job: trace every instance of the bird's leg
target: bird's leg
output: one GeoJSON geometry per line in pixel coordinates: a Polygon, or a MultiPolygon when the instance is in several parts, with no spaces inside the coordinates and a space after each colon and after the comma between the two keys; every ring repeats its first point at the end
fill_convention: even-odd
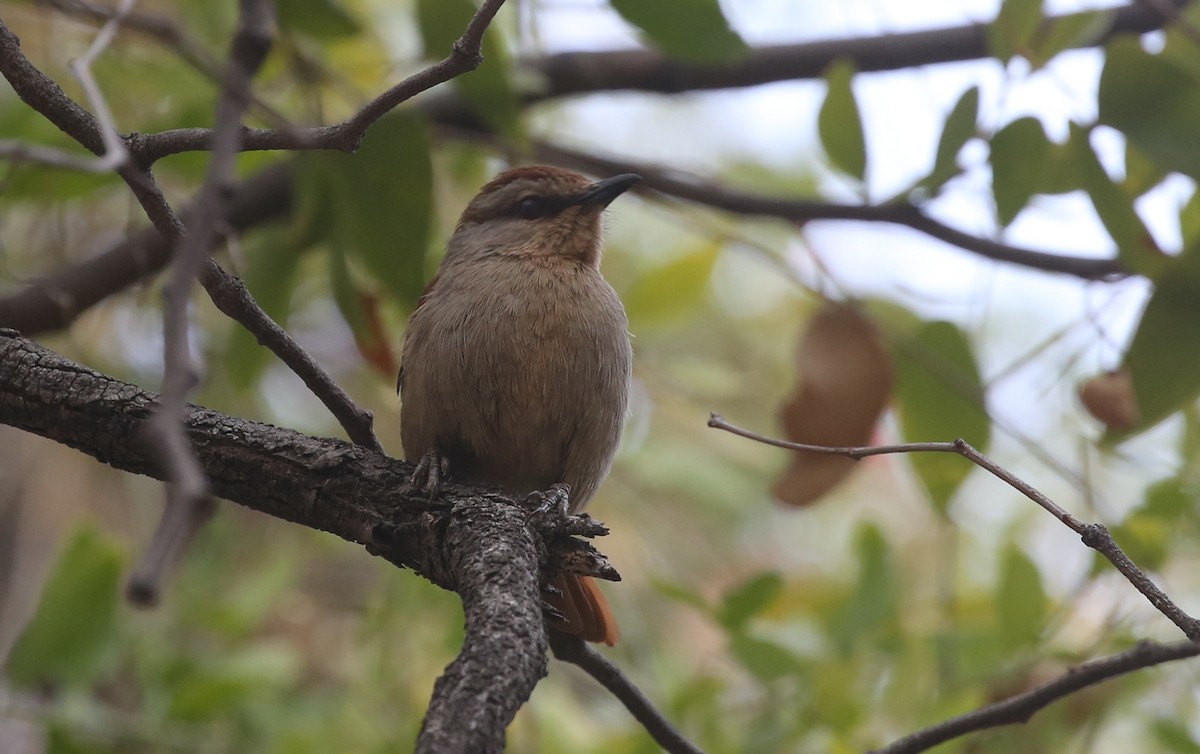
{"type": "Polygon", "coordinates": [[[448,476],[449,461],[435,445],[425,451],[416,465],[410,479],[410,484],[416,489],[427,492],[431,501],[437,497],[442,481],[448,476]]]}

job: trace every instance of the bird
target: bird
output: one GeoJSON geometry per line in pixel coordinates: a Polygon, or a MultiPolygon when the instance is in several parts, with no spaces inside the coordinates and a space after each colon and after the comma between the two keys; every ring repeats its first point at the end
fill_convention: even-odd
{"type": "MultiPolygon", "coordinates": [[[[404,335],[397,386],[401,401],[401,441],[407,460],[419,459],[418,472],[434,491],[443,473],[458,481],[497,487],[516,496],[568,490],[565,509],[572,514],[581,512],[610,470],[626,421],[633,355],[626,313],[616,292],[600,273],[603,210],[642,178],[626,173],[594,182],[573,171],[551,166],[522,166],[502,172],[485,185],[466,206],[448,242],[445,255],[410,316],[404,335]]],[[[620,634],[609,604],[592,577],[566,574],[553,581],[549,627],[594,642],[614,645],[620,634]]]]}

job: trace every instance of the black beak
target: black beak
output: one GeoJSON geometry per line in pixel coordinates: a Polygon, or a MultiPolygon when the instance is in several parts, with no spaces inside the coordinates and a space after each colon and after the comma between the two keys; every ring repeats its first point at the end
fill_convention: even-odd
{"type": "Polygon", "coordinates": [[[642,179],[638,174],[621,174],[594,183],[577,196],[573,203],[584,208],[604,208],[616,198],[642,179]]]}

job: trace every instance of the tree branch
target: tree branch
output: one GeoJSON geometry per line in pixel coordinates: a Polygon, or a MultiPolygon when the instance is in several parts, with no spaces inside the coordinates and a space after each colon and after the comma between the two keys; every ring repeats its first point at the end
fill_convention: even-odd
{"type": "Polygon", "coordinates": [[[556,658],[580,667],[623,703],[634,717],[663,749],[670,754],[702,754],[702,750],[686,738],[622,672],[619,668],[600,653],[577,637],[563,633],[554,632],[550,637],[550,645],[556,658]]]}
{"type": "MultiPolygon", "coordinates": [[[[893,71],[935,64],[989,58],[992,54],[987,35],[989,23],[976,24],[898,34],[830,40],[754,48],[742,59],[711,66],[684,64],[651,50],[625,50],[561,53],[521,62],[540,75],[544,87],[530,99],[536,101],[615,90],[673,94],[690,91],[749,87],[778,81],[820,78],[833,60],[850,60],[859,72],[893,71]]],[[[1111,25],[1094,38],[1076,40],[1074,48],[1094,47],[1119,34],[1143,34],[1160,29],[1171,17],[1143,2],[1133,2],[1111,11],[1111,25]]],[[[1186,7],[1192,0],[1163,0],[1176,8],[1186,7]]],[[[1079,14],[1049,17],[1046,21],[1068,20],[1079,14]]]]}
{"type": "Polygon", "coordinates": [[[720,186],[683,173],[633,161],[612,159],[543,142],[534,142],[533,149],[539,158],[599,174],[634,172],[644,177],[635,191],[656,190],[664,194],[741,215],[777,218],[802,225],[815,221],[838,220],[902,225],[987,259],[1049,272],[1065,274],[1089,280],[1106,280],[1124,277],[1127,273],[1115,258],[1094,258],[1067,256],[1013,246],[971,235],[953,228],[927,215],[918,206],[903,202],[875,205],[854,205],[763,196],[720,186]]]}
{"type": "MultiPolygon", "coordinates": [[[[4,75],[22,99],[66,133],[94,152],[104,147],[96,134],[98,125],[92,115],[72,101],[53,81],[30,63],[20,49],[19,41],[0,19],[0,74],[4,75]]],[[[282,349],[278,354],[290,365],[303,362],[305,372],[299,373],[308,385],[316,381],[326,387],[317,395],[337,418],[361,417],[346,426],[347,434],[363,440],[362,417],[369,417],[369,413],[354,405],[313,360],[289,335],[275,324],[247,295],[244,301],[223,300],[218,306],[227,306],[223,311],[240,311],[246,315],[239,322],[263,344],[282,349]]],[[[119,171],[169,248],[185,236],[185,226],[167,202],[148,169],[126,164],[119,171]]],[[[130,265],[139,266],[137,261],[110,259],[105,261],[113,272],[127,272],[130,265]]],[[[209,270],[204,279],[219,283],[225,272],[209,270]]],[[[267,193],[256,198],[268,204],[287,201],[267,193]]],[[[229,214],[235,217],[239,214],[239,207],[229,209],[229,214]]],[[[77,281],[78,270],[65,273],[77,281]]],[[[378,446],[371,432],[371,446],[378,446]]],[[[3,302],[0,309],[8,308],[3,302]]]]}
{"type": "Polygon", "coordinates": [[[717,414],[710,414],[708,426],[772,446],[799,451],[842,456],[856,460],[879,455],[915,453],[950,453],[959,455],[1000,479],[1038,505],[1080,536],[1083,543],[1103,555],[1158,610],[1169,619],[1192,641],[1200,641],[1200,622],[1178,607],[1122,550],[1103,524],[1082,522],[1031,485],[984,455],[962,439],[951,442],[928,442],[893,445],[857,447],[833,447],[798,443],[771,438],[730,424],[717,414]]]}
{"type": "Polygon", "coordinates": [[[151,428],[169,475],[166,506],[150,544],[130,576],[127,593],[135,603],[150,605],[157,603],[163,581],[182,556],[197,530],[207,522],[216,508],[203,473],[183,431],[182,420],[187,398],[200,381],[200,371],[193,358],[190,342],[188,309],[194,282],[206,263],[227,215],[227,201],[238,152],[241,121],[248,102],[242,95],[269,53],[275,35],[274,0],[241,0],[222,90],[216,104],[214,146],[186,233],[178,243],[167,281],[162,290],[164,371],[162,394],[151,428]]]}
{"type": "Polygon", "coordinates": [[[1105,658],[1088,662],[1068,670],[1065,674],[1054,680],[1017,695],[915,732],[868,754],[914,754],[928,750],[941,743],[981,730],[1026,722],[1036,713],[1053,702],[1105,680],[1157,665],[1200,655],[1200,643],[1189,641],[1166,644],[1143,641],[1130,650],[1105,658]]]}
{"type": "MultiPolygon", "coordinates": [[[[188,435],[216,495],[272,516],[337,535],[461,595],[468,625],[463,651],[438,684],[421,739],[421,751],[453,752],[500,751],[504,728],[545,672],[545,638],[538,587],[539,543],[522,502],[495,491],[445,483],[436,503],[409,483],[413,466],[336,439],[318,438],[189,405],[184,415],[188,435]]],[[[0,422],[61,442],[121,470],[161,479],[161,468],[143,438],[158,397],[74,363],[8,330],[0,330],[0,422]]],[[[545,543],[551,565],[557,552],[591,548],[590,544],[564,537],[545,543]]],[[[605,569],[576,570],[589,561],[563,557],[563,569],[605,578],[605,569]]],[[[608,564],[598,553],[592,563],[608,564]]]]}
{"type": "MultiPolygon", "coordinates": [[[[170,257],[171,245],[155,228],[148,227],[110,245],[95,255],[73,265],[54,270],[17,291],[0,299],[0,325],[31,335],[66,327],[82,313],[105,298],[161,270],[170,257]]],[[[287,217],[292,207],[292,166],[285,161],[262,170],[231,190],[226,224],[231,230],[241,232],[287,217]]],[[[182,215],[186,221],[195,208],[194,203],[182,209],[182,215]]],[[[221,239],[213,238],[212,243],[219,243],[221,239]]]]}
{"type": "MultiPolygon", "coordinates": [[[[377,96],[349,118],[339,123],[325,126],[281,129],[243,127],[240,133],[242,150],[324,150],[329,149],[351,152],[356,150],[369,127],[400,104],[419,94],[478,67],[483,59],[480,51],[484,33],[505,0],[485,0],[445,58],[409,77],[377,96]]],[[[138,163],[147,167],[165,156],[182,152],[212,149],[214,135],[210,128],[184,128],[149,134],[136,134],[127,139],[128,148],[138,163]]]]}

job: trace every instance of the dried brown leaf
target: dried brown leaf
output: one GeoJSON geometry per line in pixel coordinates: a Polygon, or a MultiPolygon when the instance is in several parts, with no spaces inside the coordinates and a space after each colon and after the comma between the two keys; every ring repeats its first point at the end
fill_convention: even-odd
{"type": "Polygon", "coordinates": [[[1127,368],[1094,376],[1081,384],[1078,392],[1081,403],[1092,416],[1105,424],[1108,428],[1119,431],[1132,427],[1138,423],[1141,414],[1138,406],[1131,376],[1127,368]]]}
{"type": "MultiPolygon", "coordinates": [[[[872,322],[855,308],[845,304],[829,302],[813,316],[801,337],[797,354],[798,382],[789,400],[781,407],[779,415],[786,437],[794,442],[827,446],[861,446],[869,442],[876,423],[888,403],[893,383],[893,368],[890,356],[872,322]]],[[[840,456],[799,451],[772,489],[778,499],[791,505],[800,506],[811,504],[842,481],[850,472],[856,461],[840,456]]]]}

